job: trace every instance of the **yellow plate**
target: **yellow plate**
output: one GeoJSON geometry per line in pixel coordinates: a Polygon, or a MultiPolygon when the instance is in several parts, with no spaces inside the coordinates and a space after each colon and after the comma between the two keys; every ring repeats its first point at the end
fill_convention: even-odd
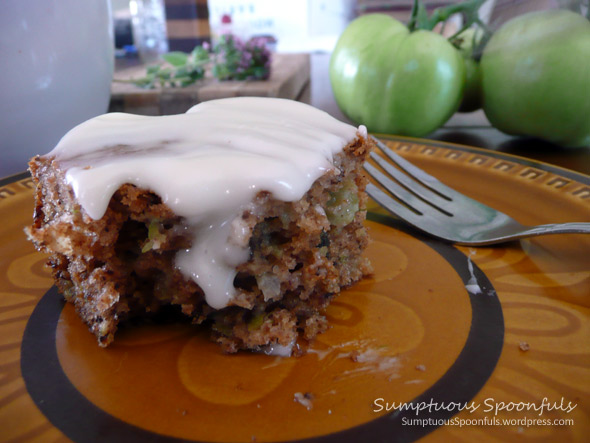
{"type": "MultiPolygon", "coordinates": [[[[31,180],[24,175],[0,180],[0,440],[19,441],[120,441],[282,441],[306,439],[313,441],[429,441],[504,441],[526,437],[533,441],[584,441],[590,433],[590,322],[590,237],[579,235],[544,237],[500,246],[480,248],[455,247],[420,236],[371,205],[368,224],[373,241],[367,252],[375,267],[375,275],[344,292],[327,310],[332,328],[313,343],[307,356],[285,359],[255,354],[222,355],[201,329],[182,323],[145,324],[121,330],[111,348],[99,349],[94,338],[56,292],[44,263],[45,259],[25,238],[22,230],[31,220],[33,205],[31,180]]],[[[437,142],[381,136],[396,151],[450,185],[529,224],[590,220],[590,177],[500,153],[437,142]]]]}

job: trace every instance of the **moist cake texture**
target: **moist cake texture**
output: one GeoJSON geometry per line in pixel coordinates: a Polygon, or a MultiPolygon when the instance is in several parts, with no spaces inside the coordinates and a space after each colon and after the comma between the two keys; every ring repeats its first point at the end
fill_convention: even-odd
{"type": "Polygon", "coordinates": [[[58,288],[104,347],[112,342],[119,324],[133,317],[151,316],[170,304],[196,322],[210,325],[213,337],[228,352],[246,349],[288,354],[299,336],[309,341],[328,327],[322,312],[338,293],[370,272],[370,265],[362,253],[369,240],[364,226],[367,180],[361,170],[372,144],[364,127],[355,128],[305,104],[287,100],[264,98],[232,98],[201,103],[182,115],[151,117],[114,113],[96,117],[69,131],[49,154],[33,158],[28,166],[37,185],[34,221],[26,232],[37,248],[50,254],[49,262],[58,288]]]}

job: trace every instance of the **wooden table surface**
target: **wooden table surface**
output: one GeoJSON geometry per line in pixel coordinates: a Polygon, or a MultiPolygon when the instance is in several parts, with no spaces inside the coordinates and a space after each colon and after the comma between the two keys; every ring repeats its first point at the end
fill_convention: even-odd
{"type": "Polygon", "coordinates": [[[205,101],[216,99],[243,96],[251,96],[284,98],[309,102],[310,64],[309,54],[274,54],[271,63],[271,73],[269,79],[264,81],[218,81],[207,74],[205,78],[189,86],[183,88],[157,87],[153,89],[143,89],[125,81],[144,77],[146,73],[146,66],[140,65],[137,59],[118,59],[111,89],[111,98],[109,111],[125,112],[143,115],[166,115],[184,113],[195,104],[205,101]]]}

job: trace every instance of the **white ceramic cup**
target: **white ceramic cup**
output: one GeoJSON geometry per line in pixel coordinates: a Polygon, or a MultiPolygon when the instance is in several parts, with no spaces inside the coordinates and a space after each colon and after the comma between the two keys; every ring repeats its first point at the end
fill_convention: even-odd
{"type": "Polygon", "coordinates": [[[108,107],[114,62],[113,26],[109,0],[3,0],[0,16],[0,178],[26,170],[28,159],[34,155],[48,153],[69,129],[89,118],[106,112],[108,107]]]}

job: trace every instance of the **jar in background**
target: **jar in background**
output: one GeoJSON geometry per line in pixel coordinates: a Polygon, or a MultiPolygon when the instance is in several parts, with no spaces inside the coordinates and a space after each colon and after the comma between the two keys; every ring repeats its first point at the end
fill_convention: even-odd
{"type": "Polygon", "coordinates": [[[107,111],[110,95],[114,61],[113,27],[109,0],[3,0],[0,18],[0,54],[2,62],[0,89],[0,177],[24,171],[30,158],[35,155],[48,153],[66,132],[83,121],[107,111]]]}
{"type": "Polygon", "coordinates": [[[129,6],[132,20],[132,28],[134,44],[143,63],[153,63],[159,58],[161,54],[168,52],[168,44],[166,26],[166,17],[164,4],[164,0],[130,0],[129,6]]]}

